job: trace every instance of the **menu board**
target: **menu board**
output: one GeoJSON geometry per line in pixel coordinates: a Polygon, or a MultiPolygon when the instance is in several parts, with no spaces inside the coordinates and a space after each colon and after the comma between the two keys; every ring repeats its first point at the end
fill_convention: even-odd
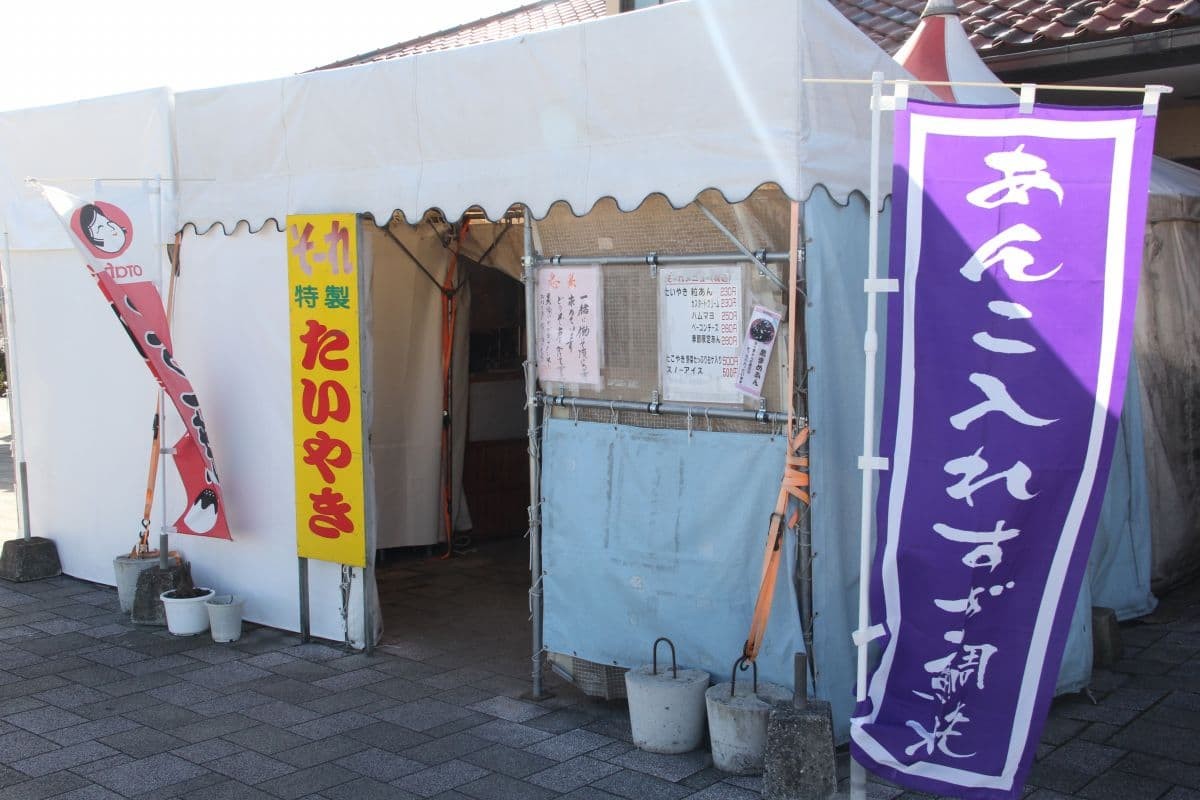
{"type": "Polygon", "coordinates": [[[716,403],[739,403],[743,397],[736,386],[742,314],[742,269],[740,265],[715,267],[659,268],[660,374],[664,400],[716,403]]]}

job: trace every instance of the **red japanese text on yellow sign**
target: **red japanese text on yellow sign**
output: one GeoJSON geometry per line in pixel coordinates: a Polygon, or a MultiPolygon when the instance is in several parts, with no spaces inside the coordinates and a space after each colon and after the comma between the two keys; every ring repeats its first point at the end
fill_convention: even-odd
{"type": "Polygon", "coordinates": [[[287,216],[288,264],[298,556],[362,567],[365,563],[364,476],[359,333],[357,225],[355,214],[287,216]]]}

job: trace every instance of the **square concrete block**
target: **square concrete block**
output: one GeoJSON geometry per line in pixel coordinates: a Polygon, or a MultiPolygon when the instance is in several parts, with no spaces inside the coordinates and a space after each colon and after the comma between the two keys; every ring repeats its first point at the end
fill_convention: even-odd
{"type": "Polygon", "coordinates": [[[54,541],[41,537],[32,537],[28,539],[15,539],[4,542],[0,558],[0,578],[14,582],[24,582],[54,577],[61,574],[61,565],[54,541]]]}
{"type": "Polygon", "coordinates": [[[831,707],[829,703],[817,700],[809,700],[806,708],[781,707],[772,711],[769,718],[766,749],[764,757],[763,796],[769,800],[815,800],[832,796],[837,786],[831,707]]]}

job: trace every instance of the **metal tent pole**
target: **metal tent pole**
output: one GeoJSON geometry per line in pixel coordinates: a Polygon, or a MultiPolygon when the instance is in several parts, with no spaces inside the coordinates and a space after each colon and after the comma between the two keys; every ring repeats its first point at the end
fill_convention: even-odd
{"type": "Polygon", "coordinates": [[[632,265],[681,266],[694,265],[738,264],[748,262],[757,263],[761,270],[763,264],[784,263],[789,262],[789,254],[782,252],[770,252],[762,250],[754,252],[677,254],[661,254],[654,252],[638,255],[621,255],[569,256],[557,255],[547,256],[535,255],[535,266],[542,267],[577,266],[597,265],[601,266],[632,265]]]}
{"type": "Polygon", "coordinates": [[[531,211],[526,205],[524,209],[524,240],[523,275],[525,294],[526,354],[525,364],[526,404],[528,427],[529,475],[530,482],[529,537],[531,582],[529,597],[532,626],[532,682],[531,695],[536,700],[543,696],[542,679],[543,621],[540,504],[540,454],[538,406],[536,374],[537,354],[536,329],[536,280],[531,211]]]}
{"type": "Polygon", "coordinates": [[[2,292],[3,327],[7,340],[6,365],[12,445],[10,451],[16,467],[15,488],[18,496],[19,524],[23,540],[27,542],[31,539],[31,527],[29,521],[29,503],[27,481],[27,466],[24,450],[23,423],[20,401],[17,390],[17,358],[14,345],[15,307],[13,300],[13,291],[10,244],[8,230],[4,230],[3,261],[0,265],[0,275],[3,283],[2,292]]]}

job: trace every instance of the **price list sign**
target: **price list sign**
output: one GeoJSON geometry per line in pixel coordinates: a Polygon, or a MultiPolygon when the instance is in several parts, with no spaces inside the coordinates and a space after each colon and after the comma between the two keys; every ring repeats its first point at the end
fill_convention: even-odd
{"type": "Polygon", "coordinates": [[[740,266],[718,267],[665,268],[659,270],[660,374],[664,400],[724,403],[740,403],[741,395],[736,386],[742,317],[742,279],[740,266]]]}

